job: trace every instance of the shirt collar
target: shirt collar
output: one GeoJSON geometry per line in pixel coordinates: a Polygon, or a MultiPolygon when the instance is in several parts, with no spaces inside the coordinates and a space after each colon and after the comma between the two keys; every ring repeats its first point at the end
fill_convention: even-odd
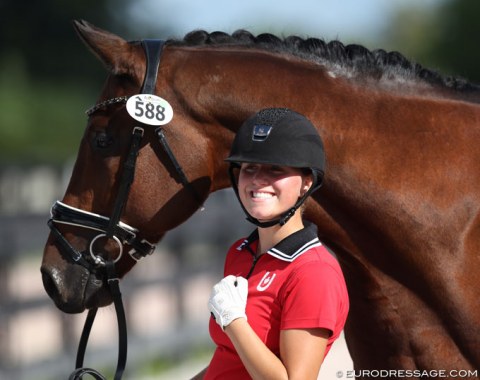
{"type": "MultiPolygon", "coordinates": [[[[292,262],[297,258],[310,249],[310,248],[322,245],[317,235],[317,228],[315,224],[309,222],[305,222],[305,227],[302,229],[288,236],[266,252],[268,254],[283,261],[292,262]]],[[[252,254],[256,254],[251,247],[252,244],[258,241],[258,231],[256,228],[236,249],[240,251],[247,248],[252,254]]]]}

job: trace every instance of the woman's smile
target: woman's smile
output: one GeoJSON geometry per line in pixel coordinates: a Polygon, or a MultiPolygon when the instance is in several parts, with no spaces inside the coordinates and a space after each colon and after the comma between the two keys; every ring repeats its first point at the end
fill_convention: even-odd
{"type": "Polygon", "coordinates": [[[304,184],[304,177],[300,169],[274,165],[245,163],[241,166],[238,183],[239,195],[242,203],[251,216],[260,220],[270,220],[276,218],[283,213],[295,205],[301,193],[301,190],[304,184]]]}
{"type": "Polygon", "coordinates": [[[254,199],[270,199],[274,197],[274,194],[267,192],[255,191],[251,191],[251,197],[254,199]]]}

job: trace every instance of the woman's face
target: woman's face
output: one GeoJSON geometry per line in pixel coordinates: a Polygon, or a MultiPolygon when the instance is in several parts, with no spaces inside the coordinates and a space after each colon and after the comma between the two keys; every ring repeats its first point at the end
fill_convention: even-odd
{"type": "Polygon", "coordinates": [[[240,170],[238,182],[238,188],[240,200],[247,211],[251,216],[261,221],[266,221],[274,219],[287,210],[295,205],[299,197],[303,195],[309,188],[312,184],[312,178],[308,175],[304,175],[300,169],[283,166],[256,164],[257,163],[243,163],[240,170]]]}

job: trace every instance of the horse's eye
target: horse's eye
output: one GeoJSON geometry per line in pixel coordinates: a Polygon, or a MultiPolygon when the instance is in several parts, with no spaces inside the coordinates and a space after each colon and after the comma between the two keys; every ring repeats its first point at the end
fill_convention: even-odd
{"type": "Polygon", "coordinates": [[[100,148],[106,148],[110,146],[113,142],[113,141],[112,137],[105,132],[97,132],[94,139],[94,143],[95,147],[100,148]]]}

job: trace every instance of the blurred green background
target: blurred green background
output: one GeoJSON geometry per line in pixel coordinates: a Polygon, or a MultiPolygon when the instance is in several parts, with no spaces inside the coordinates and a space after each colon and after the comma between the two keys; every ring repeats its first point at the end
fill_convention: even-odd
{"type": "MultiPolygon", "coordinates": [[[[75,155],[85,122],[83,111],[95,101],[105,75],[102,67],[78,40],[71,26],[71,19],[84,19],[96,25],[129,39],[148,37],[182,37],[173,28],[174,20],[163,26],[152,18],[150,22],[133,18],[131,14],[138,14],[140,10],[132,11],[133,3],[126,0],[88,0],[69,2],[51,0],[19,2],[11,0],[2,0],[0,4],[0,161],[1,165],[40,162],[58,164],[75,155]]],[[[389,50],[397,50],[419,63],[447,74],[454,74],[465,77],[475,82],[480,82],[480,51],[478,47],[480,2],[467,0],[431,1],[426,7],[421,0],[415,3],[405,2],[405,6],[399,6],[397,12],[376,35],[365,37],[361,35],[338,37],[345,43],[354,42],[359,43],[371,49],[380,47],[389,50]]],[[[272,31],[272,22],[265,17],[265,30],[259,20],[255,25],[255,30],[272,31]]],[[[277,31],[284,34],[288,32],[276,24],[277,31]]],[[[162,1],[158,1],[158,12],[162,13],[162,1]]],[[[186,18],[189,14],[169,16],[186,18]]]]}

